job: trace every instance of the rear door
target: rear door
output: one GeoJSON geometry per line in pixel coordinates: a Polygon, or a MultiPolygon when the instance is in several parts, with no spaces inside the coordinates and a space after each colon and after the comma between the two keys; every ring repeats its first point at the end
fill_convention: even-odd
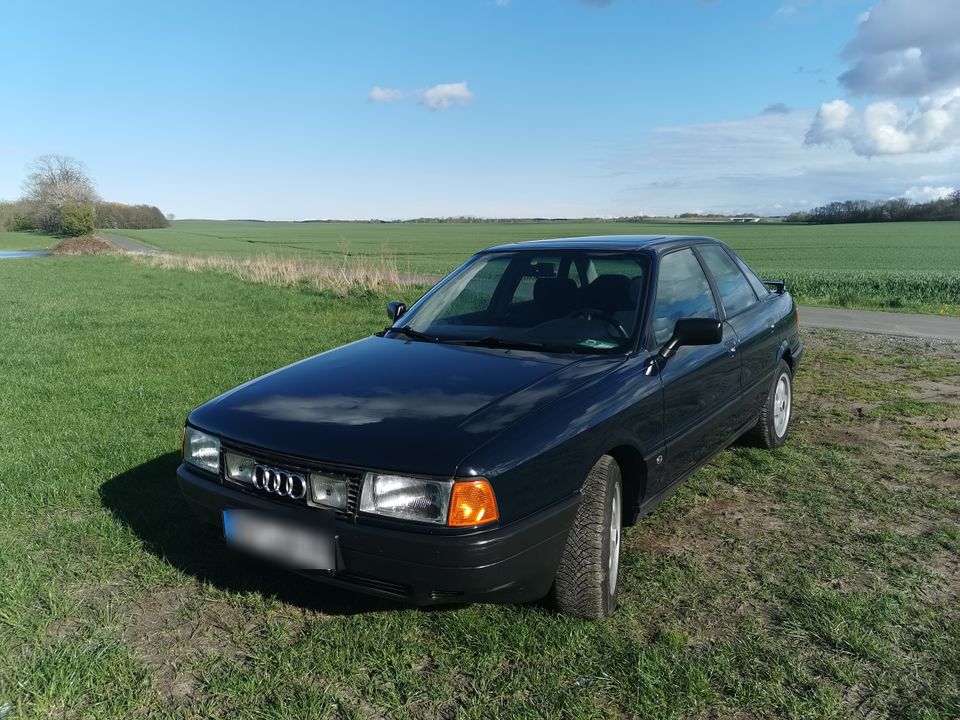
{"type": "MultiPolygon", "coordinates": [[[[723,444],[731,433],[730,411],[740,402],[740,359],[736,351],[737,337],[733,328],[725,322],[723,342],[715,345],[682,347],[663,366],[660,374],[664,392],[664,442],[666,447],[664,483],[669,484],[682,476],[723,444]]],[[[719,318],[720,314],[710,285],[702,267],[692,249],[684,248],[664,255],[660,258],[650,347],[657,350],[672,336],[676,320],[683,318],[719,318]]]]}
{"type": "Polygon", "coordinates": [[[724,246],[717,244],[705,244],[694,247],[717,290],[727,322],[736,330],[739,341],[738,351],[741,357],[741,382],[743,401],[738,413],[740,427],[756,416],[765,398],[772,381],[778,347],[775,312],[771,303],[761,302],[753,286],[732,255],[724,246]]]}

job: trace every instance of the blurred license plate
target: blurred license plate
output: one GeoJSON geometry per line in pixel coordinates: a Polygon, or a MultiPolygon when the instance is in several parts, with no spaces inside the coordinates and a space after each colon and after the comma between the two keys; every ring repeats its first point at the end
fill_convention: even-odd
{"type": "Polygon", "coordinates": [[[225,509],[223,513],[224,536],[227,544],[250,553],[297,569],[334,570],[336,564],[332,534],[319,529],[295,523],[272,516],[249,510],[225,509]]]}

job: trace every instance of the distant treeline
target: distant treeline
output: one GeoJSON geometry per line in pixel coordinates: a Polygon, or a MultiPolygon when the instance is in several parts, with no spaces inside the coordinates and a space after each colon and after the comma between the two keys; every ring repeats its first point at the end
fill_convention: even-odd
{"type": "Polygon", "coordinates": [[[112,229],[139,229],[162,228],[168,227],[170,223],[167,217],[155,206],[143,205],[129,205],[112,202],[99,202],[95,205],[96,223],[97,228],[112,229]]]}
{"type": "Polygon", "coordinates": [[[960,220],[960,191],[955,191],[949,196],[929,202],[915,203],[903,198],[880,201],[839,201],[815,208],[808,212],[797,212],[787,216],[784,221],[801,223],[822,224],[883,222],[960,220]]]}
{"type": "Polygon", "coordinates": [[[128,205],[120,203],[97,201],[89,205],[66,204],[57,217],[57,225],[47,222],[38,205],[25,200],[11,202],[0,202],[0,230],[17,231],[43,230],[51,232],[69,231],[70,227],[64,227],[62,214],[66,212],[68,217],[81,210],[91,215],[90,219],[97,228],[112,229],[143,229],[168,227],[170,222],[157,207],[146,205],[128,205]]]}

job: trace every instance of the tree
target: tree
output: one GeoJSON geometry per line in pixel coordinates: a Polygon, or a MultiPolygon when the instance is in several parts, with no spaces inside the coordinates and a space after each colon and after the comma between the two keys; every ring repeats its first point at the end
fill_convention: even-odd
{"type": "Polygon", "coordinates": [[[93,206],[72,202],[68,202],[62,207],[61,216],[60,231],[65,235],[73,237],[93,234],[96,214],[93,206]]]}
{"type": "Polygon", "coordinates": [[[23,185],[24,199],[33,207],[35,220],[38,227],[49,232],[63,232],[63,210],[70,203],[91,208],[99,199],[92,182],[87,173],[83,163],[71,157],[59,155],[44,155],[37,158],[30,166],[30,172],[23,185]]]}

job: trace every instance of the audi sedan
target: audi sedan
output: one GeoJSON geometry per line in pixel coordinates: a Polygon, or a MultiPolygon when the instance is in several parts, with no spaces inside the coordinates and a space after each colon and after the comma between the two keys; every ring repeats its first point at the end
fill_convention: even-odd
{"type": "Polygon", "coordinates": [[[552,595],[562,611],[589,619],[609,616],[616,608],[622,532],[668,496],[683,480],[742,434],[751,433],[768,448],[782,445],[790,430],[793,377],[802,354],[796,309],[782,282],[764,282],[724,243],[704,237],[617,236],[534,241],[496,247],[477,253],[409,308],[399,301],[387,305],[391,324],[375,335],[306,359],[242,385],[198,407],[187,417],[178,482],[189,504],[232,548],[276,561],[329,584],[421,604],[481,601],[520,602],[552,595]]]}

